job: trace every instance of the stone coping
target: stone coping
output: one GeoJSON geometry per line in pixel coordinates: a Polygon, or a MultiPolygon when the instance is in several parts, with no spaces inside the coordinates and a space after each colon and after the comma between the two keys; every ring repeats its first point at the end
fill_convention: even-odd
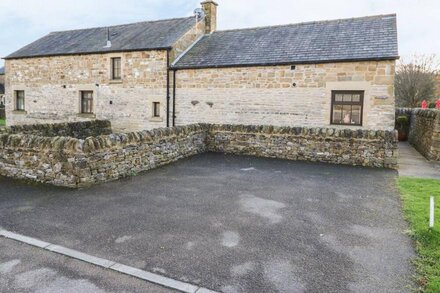
{"type": "Polygon", "coordinates": [[[118,147],[123,147],[132,144],[153,142],[159,140],[164,137],[175,136],[184,136],[196,132],[210,131],[211,132],[233,132],[253,134],[272,135],[285,135],[301,137],[331,138],[350,139],[383,139],[389,142],[394,142],[398,132],[386,130],[358,130],[330,128],[296,127],[286,127],[245,125],[191,124],[193,125],[180,126],[169,128],[160,128],[135,132],[123,133],[120,134],[116,133],[81,139],[61,136],[51,137],[42,136],[31,134],[12,134],[8,133],[0,134],[0,147],[48,149],[59,151],[63,150],[67,152],[81,152],[88,153],[118,147]]]}
{"type": "Polygon", "coordinates": [[[96,136],[104,134],[111,134],[111,125],[110,121],[106,120],[92,120],[94,121],[70,122],[63,123],[43,124],[19,125],[9,126],[4,128],[0,130],[0,134],[31,134],[46,137],[53,137],[60,136],[64,137],[85,138],[91,136],[96,136]]]}
{"type": "Polygon", "coordinates": [[[436,118],[439,114],[440,116],[440,110],[434,109],[411,108],[410,108],[396,108],[396,114],[399,115],[415,115],[430,118],[436,118]]]}

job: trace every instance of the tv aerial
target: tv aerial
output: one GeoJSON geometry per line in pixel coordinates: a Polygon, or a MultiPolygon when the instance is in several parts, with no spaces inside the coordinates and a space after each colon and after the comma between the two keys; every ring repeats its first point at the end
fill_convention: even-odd
{"type": "Polygon", "coordinates": [[[194,14],[196,17],[197,22],[201,20],[205,17],[205,12],[202,10],[204,9],[198,8],[194,10],[194,14]]]}

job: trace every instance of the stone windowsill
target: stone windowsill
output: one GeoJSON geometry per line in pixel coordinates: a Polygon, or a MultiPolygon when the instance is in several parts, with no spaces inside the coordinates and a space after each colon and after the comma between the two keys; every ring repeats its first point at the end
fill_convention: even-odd
{"type": "Polygon", "coordinates": [[[151,122],[163,122],[163,118],[161,117],[152,117],[148,120],[151,122]]]}
{"type": "Polygon", "coordinates": [[[27,111],[23,110],[14,110],[12,113],[12,114],[25,115],[27,114],[27,111]]]}
{"type": "Polygon", "coordinates": [[[111,80],[110,79],[109,84],[122,84],[123,82],[123,80],[121,79],[117,80],[111,80]]]}
{"type": "Polygon", "coordinates": [[[96,117],[96,115],[94,114],[84,113],[81,113],[77,114],[77,117],[84,118],[88,118],[95,119],[96,117]]]}
{"type": "Polygon", "coordinates": [[[340,124],[330,124],[329,123],[328,128],[343,129],[352,129],[350,130],[357,129],[366,129],[366,127],[362,125],[358,125],[340,124]]]}

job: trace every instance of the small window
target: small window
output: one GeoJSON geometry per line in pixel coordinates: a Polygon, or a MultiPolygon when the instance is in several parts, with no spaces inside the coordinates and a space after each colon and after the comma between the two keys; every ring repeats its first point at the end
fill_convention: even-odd
{"type": "Polygon", "coordinates": [[[331,124],[342,125],[349,125],[362,126],[363,111],[363,107],[364,91],[332,91],[332,105],[331,120],[331,124]]]}
{"type": "Polygon", "coordinates": [[[121,78],[121,58],[119,57],[115,57],[117,58],[111,58],[111,65],[112,67],[111,72],[111,76],[113,80],[120,80],[121,78]]]}
{"type": "Polygon", "coordinates": [[[153,117],[160,117],[160,102],[153,102],[153,117]]]}
{"type": "Polygon", "coordinates": [[[15,91],[15,101],[16,99],[15,110],[18,111],[25,111],[25,92],[22,90],[17,90],[19,91],[15,91]]]}
{"type": "Polygon", "coordinates": [[[81,113],[86,114],[93,114],[93,91],[81,91],[81,113]]]}

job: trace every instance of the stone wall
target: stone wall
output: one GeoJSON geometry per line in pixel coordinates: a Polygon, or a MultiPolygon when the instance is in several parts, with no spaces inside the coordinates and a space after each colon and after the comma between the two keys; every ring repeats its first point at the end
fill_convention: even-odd
{"type": "Polygon", "coordinates": [[[115,130],[124,132],[162,127],[166,126],[165,115],[166,95],[167,53],[164,49],[160,51],[150,51],[49,57],[6,60],[6,69],[8,73],[6,91],[6,112],[8,125],[86,121],[98,119],[103,120],[110,120],[115,130]],[[80,91],[93,91],[94,101],[94,115],[80,115],[80,91]],[[110,61],[111,57],[122,57],[122,81],[111,81],[110,70],[110,61]],[[14,90],[25,90],[25,112],[14,111],[14,90]],[[152,102],[161,102],[161,118],[153,118],[152,102]]]}
{"type": "Polygon", "coordinates": [[[218,125],[198,124],[183,126],[122,134],[112,134],[82,139],[71,137],[47,137],[31,134],[16,134],[8,133],[0,134],[0,175],[20,179],[24,179],[66,187],[83,187],[98,183],[115,180],[173,162],[182,158],[208,151],[294,160],[302,160],[340,164],[393,168],[397,167],[397,140],[395,131],[352,130],[346,129],[322,128],[218,125]]]}
{"type": "Polygon", "coordinates": [[[326,128],[288,127],[258,126],[215,125],[210,125],[209,128],[207,144],[210,151],[264,157],[317,162],[387,168],[397,169],[397,133],[392,131],[357,130],[326,128]]]}
{"type": "Polygon", "coordinates": [[[298,65],[294,68],[290,66],[275,66],[228,68],[197,69],[181,70],[177,71],[176,112],[176,124],[181,125],[194,123],[268,125],[282,126],[337,127],[330,124],[331,98],[331,90],[363,90],[365,93],[363,129],[371,129],[390,130],[394,129],[395,108],[394,83],[395,61],[381,61],[379,62],[359,62],[298,65]]]}
{"type": "Polygon", "coordinates": [[[28,180],[60,186],[75,188],[89,186],[93,184],[115,180],[173,162],[179,159],[200,153],[205,151],[206,130],[204,126],[195,125],[168,129],[157,129],[150,131],[135,132],[124,134],[114,134],[91,137],[84,140],[70,137],[45,137],[23,134],[0,134],[0,175],[20,179],[28,180]]]}
{"type": "Polygon", "coordinates": [[[414,109],[409,111],[404,109],[399,111],[399,113],[404,113],[410,116],[410,125],[409,142],[423,155],[429,160],[440,161],[440,111],[432,109],[414,109]]]}
{"type": "Polygon", "coordinates": [[[48,124],[18,125],[4,128],[0,129],[0,133],[17,134],[27,134],[46,137],[57,137],[55,136],[71,137],[81,139],[102,135],[111,134],[112,132],[111,125],[110,121],[104,120],[93,120],[95,121],[77,122],[68,123],[48,124]]]}
{"type": "MultiPolygon", "coordinates": [[[[0,84],[3,85],[5,84],[5,74],[0,74],[0,84]]],[[[0,92],[0,96],[2,94],[1,90],[0,92]]]]}

